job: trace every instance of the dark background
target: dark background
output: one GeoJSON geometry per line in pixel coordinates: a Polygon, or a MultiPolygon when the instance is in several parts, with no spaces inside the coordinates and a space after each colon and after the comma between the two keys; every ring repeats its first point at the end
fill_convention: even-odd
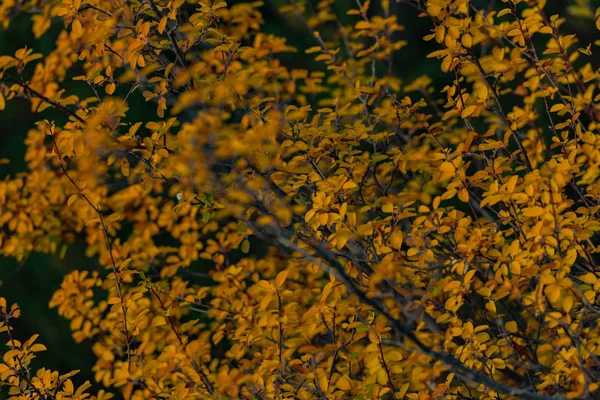
{"type": "MultiPolygon", "coordinates": [[[[91,270],[99,268],[97,260],[86,258],[82,244],[75,244],[66,251],[64,260],[55,255],[33,254],[22,262],[0,256],[0,296],[6,297],[9,304],[16,302],[22,307],[22,317],[14,323],[16,336],[23,340],[36,333],[40,334],[38,342],[45,344],[49,350],[38,354],[36,366],[50,368],[64,373],[76,369],[82,370],[74,379],[78,383],[88,380],[93,381],[91,370],[95,360],[87,342],[75,344],[71,337],[68,322],[60,317],[54,309],[50,310],[48,304],[53,292],[59,287],[64,275],[75,269],[86,269],[91,270]]],[[[405,5],[397,4],[391,0],[391,10],[406,29],[396,35],[398,39],[408,40],[409,45],[399,52],[394,64],[396,73],[406,81],[425,74],[434,80],[434,87],[450,78],[441,72],[438,60],[425,58],[438,45],[434,42],[423,42],[422,37],[429,33],[430,24],[427,19],[417,18],[417,12],[405,5]]],[[[59,122],[64,121],[64,116],[55,110],[49,109],[38,115],[32,115],[28,100],[19,99],[7,102],[6,109],[0,113],[0,158],[10,158],[10,165],[0,165],[0,179],[7,179],[12,175],[26,170],[24,140],[28,130],[34,127],[34,121],[45,118],[59,122]]],[[[299,49],[296,54],[286,54],[281,57],[284,63],[295,68],[322,69],[322,65],[315,64],[304,54],[304,50],[315,45],[312,36],[299,19],[279,15],[277,9],[287,0],[267,0],[262,10],[265,21],[264,31],[288,38],[289,43],[299,49]]],[[[25,46],[43,54],[49,53],[54,47],[54,42],[62,26],[62,22],[56,19],[51,29],[41,38],[36,40],[31,33],[30,15],[21,15],[12,21],[8,29],[0,29],[0,55],[13,54],[16,50],[25,46]]],[[[569,16],[562,32],[577,33],[582,48],[597,39],[599,35],[592,21],[569,16]]],[[[135,120],[144,120],[146,115],[154,115],[154,106],[133,99],[129,116],[135,120]]],[[[567,17],[566,7],[575,1],[549,0],[546,10],[548,15],[558,14],[567,17]]],[[[353,18],[346,15],[346,9],[355,8],[355,1],[345,0],[335,2],[335,7],[344,24],[352,24],[353,18]]],[[[85,83],[73,81],[62,84],[75,94],[93,95],[85,83]]],[[[479,7],[488,5],[487,1],[474,2],[479,7]]],[[[0,388],[0,400],[7,397],[0,388]]],[[[371,11],[376,12],[374,3],[371,11]]]]}

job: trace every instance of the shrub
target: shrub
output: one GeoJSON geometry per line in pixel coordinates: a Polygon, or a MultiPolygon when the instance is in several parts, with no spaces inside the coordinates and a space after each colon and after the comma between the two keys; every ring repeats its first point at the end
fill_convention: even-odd
{"type": "MultiPolygon", "coordinates": [[[[106,388],[91,398],[106,399],[117,393],[128,399],[157,398],[315,398],[500,399],[593,398],[600,379],[598,232],[600,225],[598,69],[590,46],[561,30],[565,17],[545,15],[545,0],[506,0],[480,8],[466,0],[415,0],[348,3],[352,25],[335,15],[333,0],[321,0],[316,7],[294,0],[279,11],[304,23],[315,42],[306,52],[320,64],[305,70],[281,61],[295,49],[282,38],[262,31],[261,3],[194,0],[48,0],[9,0],[0,5],[4,28],[20,13],[31,13],[32,32],[38,39],[62,21],[53,51],[41,55],[28,48],[0,57],[0,109],[15,98],[28,98],[33,112],[55,109],[51,119],[41,117],[27,133],[26,171],[0,182],[0,242],[2,254],[21,260],[33,252],[57,252],[84,241],[88,257],[96,257],[105,269],[71,271],[49,303],[69,321],[74,341],[87,343],[96,355],[95,380],[106,388]],[[432,55],[445,77],[434,81],[425,76],[405,83],[398,78],[397,68],[411,68],[411,55],[401,52],[406,42],[394,11],[411,7],[432,26],[424,40],[437,42],[432,55]],[[211,265],[208,272],[198,270],[201,260],[211,265]],[[153,107],[150,116],[139,99],[153,107]]],[[[89,382],[76,389],[69,376],[30,367],[36,352],[46,349],[33,337],[22,343],[10,333],[19,309],[0,298],[0,330],[9,342],[0,365],[0,381],[15,399],[86,399],[89,382]]],[[[579,0],[570,9],[579,16],[595,18],[588,2],[579,0]]]]}

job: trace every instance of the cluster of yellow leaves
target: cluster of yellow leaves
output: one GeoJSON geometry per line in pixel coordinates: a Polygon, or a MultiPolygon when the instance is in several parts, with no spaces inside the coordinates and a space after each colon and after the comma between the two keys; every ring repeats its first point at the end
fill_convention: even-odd
{"type": "MultiPolygon", "coordinates": [[[[563,17],[546,15],[544,0],[502,0],[496,8],[480,9],[468,0],[358,1],[347,9],[350,26],[334,13],[334,0],[320,0],[315,8],[295,0],[279,10],[285,21],[297,21],[315,40],[306,52],[320,67],[309,70],[286,66],[280,53],[297,51],[282,38],[262,32],[261,2],[230,2],[202,0],[48,0],[24,0],[0,4],[3,27],[10,23],[13,11],[29,12],[35,37],[46,35],[52,21],[63,22],[54,50],[43,56],[28,48],[0,57],[0,106],[26,96],[34,113],[53,107],[63,122],[40,119],[26,137],[28,171],[0,182],[0,248],[2,255],[24,259],[30,252],[61,252],[77,240],[84,241],[88,257],[97,257],[104,270],[69,272],[49,303],[70,321],[74,340],[89,344],[97,358],[93,371],[97,382],[128,399],[171,398],[317,398],[498,399],[593,398],[598,389],[600,361],[600,275],[598,251],[600,223],[600,97],[592,46],[577,49],[577,37],[562,33],[563,17]],[[433,24],[425,39],[439,46],[432,54],[447,79],[442,88],[425,76],[404,83],[395,74],[405,41],[396,13],[411,10],[433,24]],[[89,88],[88,97],[66,91],[74,79],[89,88]],[[198,272],[197,266],[208,264],[211,272],[198,272]]],[[[11,338],[0,369],[0,383],[9,385],[16,398],[85,398],[85,384],[75,392],[71,381],[43,369],[34,376],[27,367],[37,349],[34,339],[23,344],[11,338]]],[[[595,18],[586,2],[577,1],[569,11],[580,16],[595,18]]],[[[3,308],[4,325],[19,310],[3,308]]]]}
{"type": "Polygon", "coordinates": [[[5,298],[0,297],[0,333],[6,333],[8,350],[0,353],[0,388],[7,386],[3,393],[10,395],[9,399],[38,399],[107,400],[113,398],[113,395],[101,389],[95,397],[85,392],[91,385],[88,381],[76,388],[70,378],[79,371],[74,371],[61,375],[56,371],[41,368],[34,372],[31,367],[32,362],[36,357],[35,353],[47,350],[44,345],[35,342],[39,335],[35,334],[23,343],[13,337],[10,319],[20,318],[20,310],[17,304],[12,304],[9,309],[5,298]]]}

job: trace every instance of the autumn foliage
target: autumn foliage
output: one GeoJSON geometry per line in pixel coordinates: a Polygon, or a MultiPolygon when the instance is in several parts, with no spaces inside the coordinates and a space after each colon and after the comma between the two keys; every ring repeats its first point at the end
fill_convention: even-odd
{"type": "MultiPolygon", "coordinates": [[[[93,371],[98,391],[69,371],[51,371],[35,363],[35,353],[47,350],[37,339],[13,337],[21,309],[0,297],[0,390],[15,399],[282,399],[501,399],[598,398],[600,375],[600,220],[600,72],[595,64],[595,45],[582,42],[561,27],[568,16],[545,15],[545,0],[501,0],[493,7],[481,7],[466,0],[402,0],[399,5],[432,24],[425,38],[406,37],[388,0],[347,2],[353,24],[344,24],[332,7],[335,0],[291,1],[280,9],[282,17],[299,19],[315,43],[305,54],[318,62],[318,68],[303,70],[282,62],[282,55],[297,51],[282,38],[263,32],[262,3],[201,0],[5,0],[0,3],[0,24],[6,28],[21,13],[28,13],[35,38],[44,37],[53,24],[62,24],[53,51],[43,55],[28,47],[0,57],[0,110],[10,101],[28,101],[32,111],[42,113],[25,137],[27,170],[0,181],[0,254],[21,260],[33,252],[62,252],[72,243],[84,241],[87,255],[105,267],[97,270],[75,265],[48,304],[70,323],[73,339],[91,347],[96,357],[93,371]],[[424,76],[406,83],[397,77],[397,68],[410,68],[410,54],[402,54],[407,40],[434,41],[438,49],[431,54],[447,83],[424,76]],[[153,106],[154,114],[134,119],[129,105],[141,100],[153,106]],[[211,267],[206,273],[191,267],[203,261],[211,267]],[[73,80],[88,90],[73,92],[73,80]],[[55,120],[45,118],[50,107],[55,120]]],[[[575,1],[570,9],[593,22],[596,14],[587,1],[575,1]]]]}

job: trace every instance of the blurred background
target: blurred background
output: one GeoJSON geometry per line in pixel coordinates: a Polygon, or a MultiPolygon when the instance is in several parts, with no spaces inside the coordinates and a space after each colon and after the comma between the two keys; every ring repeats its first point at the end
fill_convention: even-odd
{"type": "MultiPolygon", "coordinates": [[[[59,287],[64,275],[75,269],[86,269],[91,270],[99,268],[97,260],[85,257],[83,244],[76,244],[68,248],[62,260],[56,255],[31,254],[23,263],[0,256],[0,296],[5,297],[9,303],[18,302],[22,309],[22,317],[15,322],[16,336],[25,339],[36,333],[40,334],[38,342],[45,344],[49,350],[38,354],[37,365],[65,372],[81,368],[81,373],[74,378],[76,382],[93,381],[91,370],[95,360],[87,342],[76,344],[71,337],[68,322],[60,317],[54,309],[49,309],[48,304],[53,292],[59,287]]],[[[427,74],[434,82],[435,87],[450,78],[441,72],[438,60],[425,58],[438,45],[434,42],[423,42],[422,37],[431,32],[428,19],[417,18],[417,12],[408,6],[399,4],[391,0],[391,11],[406,29],[398,34],[396,38],[408,41],[408,46],[401,51],[394,63],[397,75],[405,81],[427,74]]],[[[50,108],[37,115],[31,114],[28,100],[18,99],[7,103],[6,109],[0,112],[0,158],[10,159],[10,164],[0,165],[0,178],[3,179],[26,170],[24,140],[28,130],[34,127],[34,121],[44,118],[60,122],[64,121],[64,115],[50,108]]],[[[312,37],[300,19],[279,15],[278,8],[286,4],[288,0],[266,0],[262,9],[265,22],[264,31],[287,38],[288,42],[298,49],[298,53],[282,55],[282,62],[295,68],[323,69],[323,65],[317,65],[304,55],[304,50],[315,45],[312,37]]],[[[0,55],[11,54],[23,47],[33,48],[36,53],[48,54],[54,47],[54,42],[62,26],[62,22],[56,19],[51,29],[41,38],[36,40],[31,33],[30,15],[19,15],[6,30],[0,29],[0,55]]],[[[599,38],[593,20],[582,18],[572,8],[562,32],[576,33],[580,40],[580,48],[599,38]]],[[[132,119],[145,120],[144,115],[154,115],[154,106],[140,101],[131,104],[129,115],[132,119]]],[[[333,5],[345,26],[356,21],[345,13],[350,8],[356,8],[354,0],[339,0],[333,5]]],[[[547,0],[547,14],[567,16],[567,7],[577,1],[547,0]]],[[[63,85],[70,92],[91,95],[89,87],[83,82],[71,81],[63,85]]],[[[471,1],[478,7],[486,7],[495,0],[485,1],[471,1]]],[[[600,5],[590,0],[579,1],[588,4],[594,9],[600,5]]],[[[371,12],[377,13],[377,2],[373,1],[371,12]]],[[[0,399],[8,398],[0,387],[0,399]]]]}

